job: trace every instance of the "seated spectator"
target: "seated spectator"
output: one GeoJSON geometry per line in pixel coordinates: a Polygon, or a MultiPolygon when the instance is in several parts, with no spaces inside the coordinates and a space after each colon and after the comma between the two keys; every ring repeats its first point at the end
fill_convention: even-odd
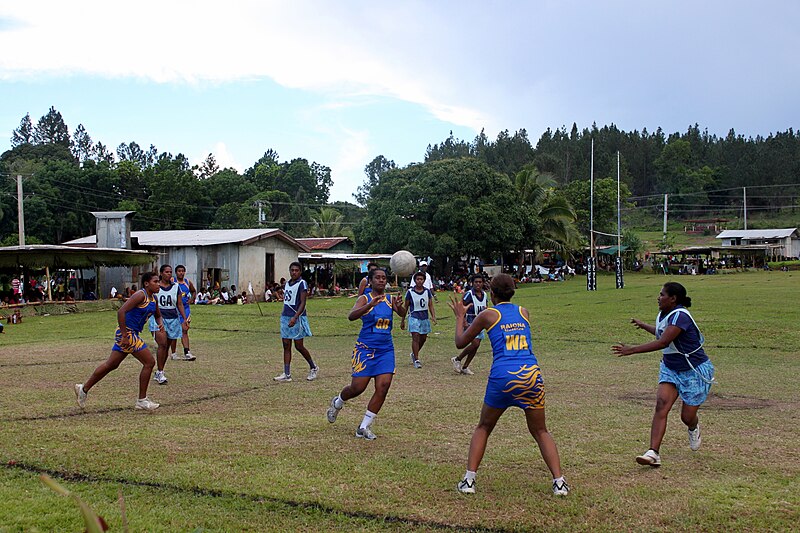
{"type": "Polygon", "coordinates": [[[209,304],[210,299],[210,295],[206,292],[200,290],[197,294],[196,298],[194,303],[197,305],[205,305],[209,304]]]}
{"type": "Polygon", "coordinates": [[[92,291],[90,291],[85,294],[84,295],[84,299],[87,300],[92,301],[97,299],[96,294],[92,291]]]}
{"type": "Polygon", "coordinates": [[[231,303],[231,299],[230,295],[226,286],[221,287],[220,293],[219,303],[226,304],[227,304],[231,303]]]}
{"type": "Polygon", "coordinates": [[[266,291],[265,292],[265,302],[269,302],[273,301],[273,294],[271,288],[267,287],[266,291]]]}
{"type": "Polygon", "coordinates": [[[238,299],[237,303],[241,305],[243,304],[247,304],[248,303],[248,299],[246,291],[242,291],[242,292],[238,299]]]}

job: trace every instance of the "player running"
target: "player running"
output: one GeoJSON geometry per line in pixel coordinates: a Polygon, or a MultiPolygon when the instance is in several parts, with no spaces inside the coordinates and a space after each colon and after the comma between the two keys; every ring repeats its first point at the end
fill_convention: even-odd
{"type": "MultiPolygon", "coordinates": [[[[465,327],[469,327],[475,319],[475,317],[488,307],[488,297],[486,293],[483,289],[484,285],[484,278],[482,274],[474,274],[470,277],[471,287],[464,295],[462,300],[466,310],[466,320],[465,327]]],[[[486,336],[482,330],[458,356],[454,356],[451,360],[456,373],[468,375],[473,375],[474,373],[469,367],[480,346],[481,342],[486,336]]]]}
{"type": "Polygon", "coordinates": [[[307,317],[306,304],[308,293],[308,286],[301,276],[301,264],[293,261],[290,265],[290,280],[286,282],[284,289],[284,304],[280,324],[283,351],[284,371],[272,379],[279,382],[291,382],[292,340],[296,349],[302,355],[309,365],[310,369],[306,379],[312,381],[317,378],[319,368],[314,362],[309,351],[304,345],[304,338],[312,336],[307,317]]]}
{"type": "MultiPolygon", "coordinates": [[[[412,350],[410,354],[412,365],[418,369],[423,367],[419,357],[421,349],[424,345],[431,330],[431,323],[437,324],[432,291],[424,287],[426,276],[425,272],[419,271],[413,275],[414,286],[405,293],[405,309],[408,314],[409,330],[412,336],[412,350]]],[[[401,321],[401,329],[405,329],[405,315],[401,321]]]]}
{"type": "MultiPolygon", "coordinates": [[[[179,288],[187,323],[191,326],[191,312],[190,303],[195,299],[197,292],[191,280],[185,279],[186,269],[185,265],[178,265],[175,269],[175,281],[179,288]]],[[[178,342],[174,340],[170,342],[171,356],[173,360],[193,361],[197,359],[190,350],[189,334],[188,328],[183,331],[181,341],[183,349],[183,354],[179,355],[176,350],[178,342]]]]}
{"type": "Polygon", "coordinates": [[[687,308],[691,306],[691,299],[682,285],[676,282],[668,282],[663,286],[657,299],[659,311],[655,326],[643,322],[635,318],[630,320],[635,326],[657,336],[655,341],[635,346],[620,343],[611,348],[617,357],[662,350],[656,406],[651,425],[650,448],[635,460],[640,464],[655,467],[662,465],[659,450],[666,431],[668,415],[679,395],[682,400],[681,420],[687,426],[689,446],[692,451],[699,450],[701,443],[698,410],[707,398],[714,377],[714,367],[703,349],[704,339],[696,323],[687,308]]]}
{"type": "Polygon", "coordinates": [[[189,328],[189,323],[183,307],[183,301],[180,294],[180,289],[178,283],[173,283],[172,278],[173,271],[171,265],[161,265],[159,273],[159,290],[156,296],[157,303],[163,319],[163,328],[159,329],[154,318],[150,317],[149,329],[153,334],[158,345],[157,354],[157,368],[153,379],[159,384],[166,384],[168,380],[165,374],[164,369],[171,344],[176,344],[189,328]]]}
{"type": "Polygon", "coordinates": [[[163,328],[162,319],[154,295],[159,291],[159,280],[155,273],[148,272],[142,275],[141,282],[142,289],[126,300],[117,313],[118,325],[115,335],[115,343],[107,360],[97,367],[86,382],[74,386],[78,404],[84,410],[88,391],[109,373],[118,367],[130,353],[143,365],[139,377],[139,390],[138,399],[135,404],[136,409],[152,411],[158,408],[159,404],[152,401],[146,396],[150,377],[155,361],[146,344],[140,337],[143,327],[150,316],[154,315],[159,328],[163,328]]]}

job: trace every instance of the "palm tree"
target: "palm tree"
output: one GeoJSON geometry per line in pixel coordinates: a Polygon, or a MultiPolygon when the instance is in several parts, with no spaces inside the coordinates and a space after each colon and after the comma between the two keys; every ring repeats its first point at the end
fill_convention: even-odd
{"type": "Polygon", "coordinates": [[[320,238],[333,237],[348,237],[352,238],[352,229],[343,227],[344,217],[340,212],[335,209],[327,207],[322,207],[318,212],[311,215],[313,226],[310,232],[311,236],[320,238]]]}
{"type": "Polygon", "coordinates": [[[549,249],[567,253],[579,249],[582,245],[582,238],[576,225],[576,214],[567,199],[557,191],[557,184],[555,180],[550,174],[542,173],[536,167],[528,166],[515,175],[515,186],[522,200],[530,207],[534,221],[535,230],[533,235],[528,235],[526,241],[531,244],[538,259],[543,250],[549,249]]]}

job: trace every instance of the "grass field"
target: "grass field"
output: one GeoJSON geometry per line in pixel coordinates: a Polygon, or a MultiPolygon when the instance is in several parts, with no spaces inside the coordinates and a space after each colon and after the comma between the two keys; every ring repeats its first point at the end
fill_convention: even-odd
{"type": "Polygon", "coordinates": [[[475,376],[455,375],[450,364],[454,322],[439,293],[440,322],[423,353],[424,369],[414,370],[408,362],[409,335],[395,330],[398,369],[389,397],[375,424],[378,439],[368,443],[352,436],[364,412],[367,396],[349,402],[333,426],[323,416],[330,398],[349,382],[349,356],[359,325],[345,320],[353,299],[311,299],[309,309],[313,337],[307,343],[322,370],[318,381],[306,383],[303,359],[296,355],[293,384],[277,384],[270,379],[282,370],[278,323],[279,305],[244,306],[193,308],[192,340],[196,363],[168,362],[169,385],[152,385],[148,395],[163,406],[152,414],[133,410],[139,364],[130,358],[91,391],[85,413],[77,407],[72,390],[108,355],[116,315],[111,311],[27,318],[0,337],[0,531],[79,531],[83,528],[76,505],[41,485],[37,474],[47,472],[90,504],[118,532],[123,527],[118,494],[123,494],[130,531],[312,531],[480,529],[491,530],[796,530],[800,515],[800,401],[798,397],[800,276],[795,273],[761,272],[722,276],[669,278],[686,284],[719,381],[702,411],[703,449],[691,453],[676,407],[670,418],[659,470],[638,466],[633,459],[647,448],[658,370],[658,353],[615,359],[609,349],[614,341],[643,342],[650,339],[628,323],[632,316],[652,322],[659,288],[667,277],[627,275],[625,290],[614,290],[612,277],[601,276],[596,293],[586,293],[583,280],[521,287],[515,301],[531,309],[534,344],[546,382],[548,422],[560,450],[563,470],[574,492],[566,499],[551,496],[549,474],[518,410],[509,410],[493,434],[478,477],[478,494],[467,498],[453,490],[464,470],[470,434],[478,417],[491,358],[485,342],[474,364],[475,376]]]}

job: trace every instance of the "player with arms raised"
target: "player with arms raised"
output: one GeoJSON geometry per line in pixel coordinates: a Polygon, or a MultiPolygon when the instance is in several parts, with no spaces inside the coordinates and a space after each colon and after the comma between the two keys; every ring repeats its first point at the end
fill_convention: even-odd
{"type": "Polygon", "coordinates": [[[474,321],[466,329],[466,308],[461,298],[452,298],[449,303],[454,312],[456,320],[455,343],[458,348],[465,348],[484,328],[492,345],[493,359],[479,422],[473,433],[470,445],[465,476],[456,486],[460,493],[475,493],[475,478],[486,448],[488,438],[501,416],[508,407],[515,406],[524,410],[528,428],[537,443],[543,458],[553,477],[552,489],[555,496],[566,496],[570,491],[561,473],[560,460],[556,444],[546,427],[545,412],[545,389],[538,362],[531,348],[531,333],[528,310],[510,302],[515,292],[514,280],[506,274],[499,274],[491,280],[491,299],[494,306],[477,315],[474,321]]]}

